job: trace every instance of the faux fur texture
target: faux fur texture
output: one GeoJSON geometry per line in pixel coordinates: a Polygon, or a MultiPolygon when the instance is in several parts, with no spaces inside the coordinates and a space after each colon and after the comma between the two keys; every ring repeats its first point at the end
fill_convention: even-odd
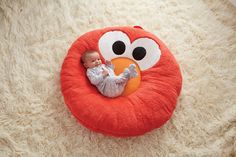
{"type": "MultiPolygon", "coordinates": [[[[78,38],[71,47],[63,63],[61,74],[61,88],[64,99],[72,113],[80,122],[82,124],[92,130],[106,134],[121,137],[127,137],[141,135],[145,133],[161,126],[169,120],[176,106],[176,103],[182,87],[182,78],[179,66],[175,59],[163,42],[152,34],[144,30],[131,27],[111,27],[103,29],[94,30],[83,35],[78,38]],[[90,50],[100,53],[102,60],[110,60],[114,63],[114,60],[121,60],[120,64],[115,64],[115,69],[118,69],[126,63],[126,59],[135,64],[137,64],[138,70],[147,67],[147,69],[141,70],[140,75],[139,73],[141,79],[139,87],[132,93],[111,99],[106,97],[99,93],[97,89],[90,83],[85,73],[85,69],[81,62],[81,55],[90,50]],[[140,60],[135,60],[132,54],[136,48],[142,46],[147,50],[147,56],[146,56],[140,60]],[[127,45],[124,54],[116,55],[114,52],[113,48],[115,41],[119,41],[127,45]],[[160,53],[160,57],[155,57],[159,53],[160,53]],[[105,42],[104,46],[101,42],[105,42]]],[[[109,88],[114,88],[107,84],[103,84],[109,88]]],[[[127,83],[132,84],[132,80],[127,83]]]]}
{"type": "Polygon", "coordinates": [[[234,156],[236,149],[236,55],[236,8],[227,0],[216,1],[208,0],[157,1],[153,0],[105,1],[101,0],[93,1],[82,1],[74,0],[70,1],[56,0],[11,1],[1,0],[0,5],[0,117],[0,156],[87,156],[172,156],[193,156],[200,157],[204,156],[225,157],[234,156]],[[123,139],[109,137],[92,132],[80,125],[71,114],[64,103],[60,89],[60,71],[63,60],[72,42],[80,35],[90,30],[116,25],[139,25],[161,38],[170,49],[179,63],[183,74],[183,87],[177,107],[170,121],[161,128],[139,137],[123,139]]]}

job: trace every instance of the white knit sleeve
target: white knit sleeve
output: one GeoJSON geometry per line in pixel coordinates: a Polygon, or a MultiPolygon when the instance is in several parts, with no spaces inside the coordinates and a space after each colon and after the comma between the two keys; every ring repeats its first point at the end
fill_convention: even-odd
{"type": "Polygon", "coordinates": [[[101,82],[102,82],[104,78],[103,78],[102,74],[97,75],[96,73],[89,69],[88,69],[86,73],[88,78],[89,78],[89,79],[91,83],[91,84],[96,85],[97,85],[101,82]]]}

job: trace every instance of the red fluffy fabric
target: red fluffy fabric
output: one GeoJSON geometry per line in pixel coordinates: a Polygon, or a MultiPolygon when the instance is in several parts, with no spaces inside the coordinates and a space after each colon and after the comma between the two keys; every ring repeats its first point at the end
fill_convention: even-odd
{"type": "Polygon", "coordinates": [[[129,27],[112,27],[104,29],[96,30],[87,33],[78,38],[72,45],[68,52],[61,69],[61,88],[65,102],[75,117],[85,126],[91,130],[105,134],[122,137],[134,136],[141,135],[155,128],[162,126],[171,116],[175,108],[177,100],[181,90],[182,84],[182,79],[179,67],[176,61],[166,46],[154,35],[142,29],[129,27]],[[86,76],[84,67],[80,62],[81,54],[88,50],[95,50],[99,52],[98,41],[103,34],[109,31],[116,31],[121,31],[128,35],[131,42],[139,38],[144,37],[152,39],[160,46],[161,55],[159,62],[151,68],[141,72],[141,83],[138,89],[134,92],[127,96],[122,96],[115,98],[107,98],[100,94],[96,88],[92,85],[90,83],[86,76]]]}

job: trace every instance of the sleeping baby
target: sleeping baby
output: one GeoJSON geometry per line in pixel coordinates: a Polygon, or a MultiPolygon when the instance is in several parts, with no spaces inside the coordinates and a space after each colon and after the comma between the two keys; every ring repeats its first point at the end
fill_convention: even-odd
{"type": "Polygon", "coordinates": [[[114,66],[110,61],[106,61],[106,63],[102,65],[102,62],[98,53],[99,52],[93,51],[88,51],[83,54],[81,58],[84,66],[87,70],[86,72],[87,76],[91,83],[91,84],[95,85],[101,94],[108,97],[116,97],[122,94],[127,83],[131,78],[137,77],[137,71],[134,69],[136,68],[135,64],[130,64],[130,66],[129,67],[124,69],[123,73],[119,74],[121,75],[116,76],[114,72],[114,66]]]}

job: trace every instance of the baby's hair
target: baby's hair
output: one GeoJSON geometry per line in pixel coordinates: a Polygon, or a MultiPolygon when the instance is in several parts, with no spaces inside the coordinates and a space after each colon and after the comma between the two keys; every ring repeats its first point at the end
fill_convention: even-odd
{"type": "Polygon", "coordinates": [[[84,52],[81,57],[81,62],[82,64],[86,61],[85,60],[89,54],[96,52],[97,51],[90,50],[85,52],[84,52]]]}

